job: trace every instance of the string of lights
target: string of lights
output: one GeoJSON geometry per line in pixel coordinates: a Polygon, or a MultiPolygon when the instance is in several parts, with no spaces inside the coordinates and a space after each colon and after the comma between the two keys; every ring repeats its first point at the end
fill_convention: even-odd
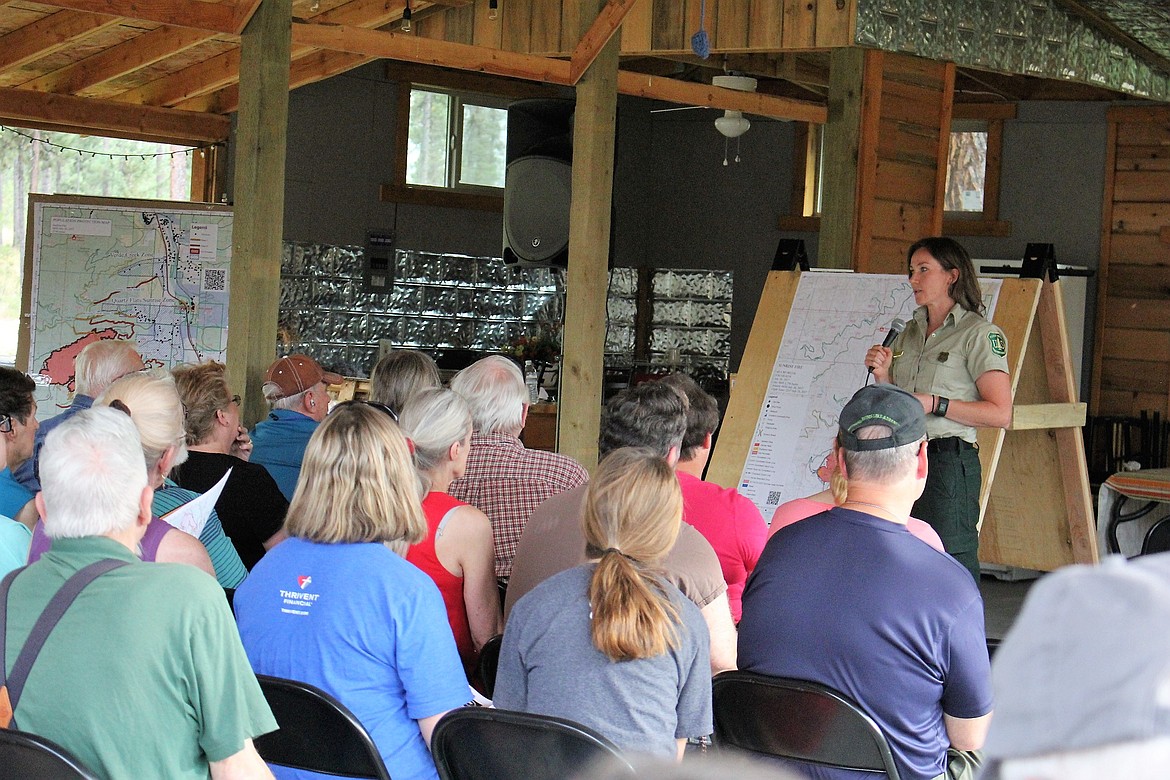
{"type": "Polygon", "coordinates": [[[0,126],[0,132],[8,132],[27,140],[31,143],[38,143],[62,152],[75,152],[82,157],[88,156],[92,158],[101,157],[111,159],[128,159],[139,158],[143,160],[165,156],[172,157],[176,155],[183,154],[189,157],[194,150],[203,154],[209,149],[225,145],[221,142],[213,142],[206,144],[178,149],[168,152],[142,153],[114,153],[73,147],[57,143],[8,126],[0,126]]]}

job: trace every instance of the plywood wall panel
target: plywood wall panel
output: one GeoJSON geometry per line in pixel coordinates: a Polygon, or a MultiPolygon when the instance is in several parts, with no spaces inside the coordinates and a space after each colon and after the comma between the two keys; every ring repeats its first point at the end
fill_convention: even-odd
{"type": "Polygon", "coordinates": [[[572,35],[567,36],[563,44],[561,39],[562,21],[561,13],[562,7],[561,0],[530,0],[532,6],[529,51],[535,54],[546,54],[572,50],[576,44],[576,40],[572,40],[572,35]]]}

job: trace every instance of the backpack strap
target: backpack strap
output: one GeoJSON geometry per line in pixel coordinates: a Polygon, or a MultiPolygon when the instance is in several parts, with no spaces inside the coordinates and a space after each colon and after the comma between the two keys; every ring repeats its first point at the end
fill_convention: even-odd
{"type": "Polygon", "coordinates": [[[15,712],[25,683],[34,663],[49,635],[79,594],[93,581],[109,571],[125,566],[129,562],[113,559],[103,559],[81,569],[71,576],[51,599],[33,626],[13,666],[11,674],[5,681],[6,658],[5,654],[6,626],[6,611],[8,591],[14,576],[25,569],[19,569],[9,574],[0,585],[0,685],[6,685],[11,709],[15,712]]]}

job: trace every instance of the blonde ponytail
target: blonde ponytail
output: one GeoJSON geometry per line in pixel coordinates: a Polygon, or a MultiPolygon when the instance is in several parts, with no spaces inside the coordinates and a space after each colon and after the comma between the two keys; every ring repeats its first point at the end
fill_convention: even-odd
{"type": "Polygon", "coordinates": [[[589,598],[592,609],[591,637],[595,647],[614,661],[652,657],[678,646],[679,612],[667,596],[663,579],[648,568],[659,562],[673,546],[681,525],[682,499],[676,476],[662,457],[645,448],[624,448],[611,452],[601,463],[587,490],[583,527],[590,556],[600,558],[590,578],[589,598]]]}

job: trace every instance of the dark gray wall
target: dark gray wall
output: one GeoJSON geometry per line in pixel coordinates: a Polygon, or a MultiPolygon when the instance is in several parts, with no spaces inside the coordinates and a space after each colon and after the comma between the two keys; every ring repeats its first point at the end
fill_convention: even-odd
{"type": "MultiPolygon", "coordinates": [[[[816,234],[780,233],[776,218],[789,210],[792,181],[792,125],[753,117],[751,129],[739,140],[740,162],[723,166],[724,142],[712,123],[720,112],[706,109],[652,114],[660,103],[622,96],[619,100],[614,197],[616,266],[727,269],[736,271],[731,368],[737,367],[779,237],[804,237],[815,266],[816,234]]],[[[501,216],[496,213],[379,202],[379,186],[393,179],[396,85],[385,80],[382,65],[376,64],[293,91],[290,96],[284,237],[293,240],[346,245],[364,243],[367,230],[397,230],[401,248],[495,256],[501,250],[501,216]]],[[[1059,261],[1098,267],[1106,132],[1105,103],[1021,103],[1017,119],[1005,123],[1000,217],[1014,225],[1009,238],[964,238],[974,257],[1019,259],[1028,241],[1053,241],[1059,261]]],[[[1092,321],[1095,285],[1091,283],[1088,322],[1092,321]]]]}

